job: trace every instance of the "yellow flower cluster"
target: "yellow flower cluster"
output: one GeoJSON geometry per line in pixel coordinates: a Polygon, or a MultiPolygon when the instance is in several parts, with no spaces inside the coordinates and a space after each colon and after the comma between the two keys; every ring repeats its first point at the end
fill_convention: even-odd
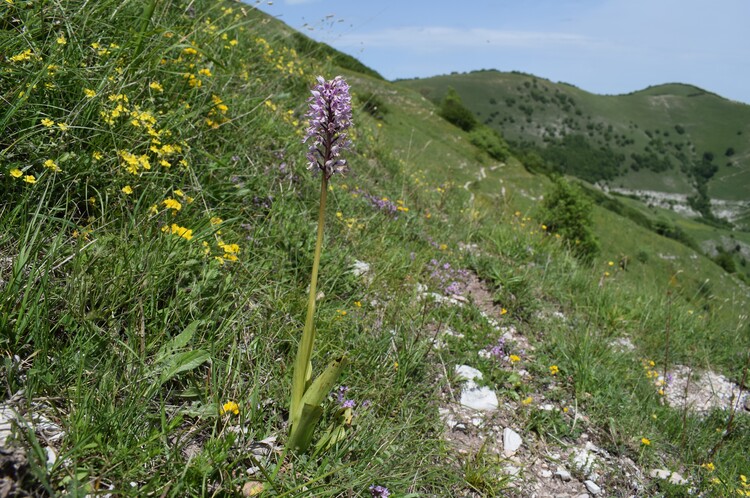
{"type": "Polygon", "coordinates": [[[144,154],[137,156],[126,150],[120,150],[118,153],[127,172],[137,176],[142,170],[150,170],[151,166],[150,161],[148,156],[144,154]]]}
{"type": "Polygon", "coordinates": [[[272,67],[286,76],[304,76],[305,73],[302,67],[302,63],[296,51],[283,46],[280,52],[276,52],[265,39],[259,36],[255,40],[256,45],[260,48],[261,54],[264,60],[272,66],[272,67]]]}
{"type": "Polygon", "coordinates": [[[193,237],[193,230],[180,226],[173,222],[170,227],[165,225],[162,229],[163,232],[167,232],[181,237],[187,240],[191,240],[193,237]]]}
{"type": "Polygon", "coordinates": [[[232,401],[230,401],[222,405],[221,414],[223,415],[229,413],[231,413],[235,415],[239,415],[240,411],[239,410],[239,406],[236,402],[232,401]]]}
{"type": "Polygon", "coordinates": [[[228,111],[228,107],[219,96],[214,94],[212,97],[212,101],[213,105],[209,111],[208,116],[205,121],[207,126],[213,129],[219,128],[220,125],[228,121],[226,115],[228,111]]]}
{"type": "Polygon", "coordinates": [[[666,380],[658,372],[655,368],[655,362],[652,360],[645,359],[641,362],[643,367],[647,378],[652,381],[654,385],[658,390],[658,394],[664,396],[664,388],[666,385],[666,380]]]}
{"type": "Polygon", "coordinates": [[[108,110],[104,109],[100,111],[100,115],[107,125],[113,126],[118,118],[125,117],[129,114],[130,110],[127,105],[129,101],[127,96],[123,94],[113,94],[108,97],[109,101],[114,103],[115,107],[108,110]]]}
{"type": "Polygon", "coordinates": [[[356,227],[358,229],[363,229],[365,225],[358,222],[357,218],[344,218],[342,212],[337,212],[336,217],[340,220],[346,225],[348,229],[352,229],[356,227]]]}
{"type": "Polygon", "coordinates": [[[109,48],[103,45],[98,42],[91,43],[91,47],[97,55],[101,57],[109,55],[113,52],[109,49],[115,50],[120,48],[119,44],[114,43],[110,43],[109,48]]]}
{"type": "Polygon", "coordinates": [[[220,240],[216,243],[224,252],[223,256],[221,256],[224,260],[231,261],[237,261],[238,259],[237,254],[241,253],[240,252],[240,248],[238,244],[227,244],[220,240]]]}
{"type": "Polygon", "coordinates": [[[50,170],[55,173],[61,172],[62,171],[60,167],[51,159],[47,159],[43,164],[44,167],[50,170]]]}
{"type": "Polygon", "coordinates": [[[26,49],[26,50],[9,58],[10,62],[16,63],[29,61],[31,60],[40,61],[42,60],[40,56],[36,54],[30,49],[26,49]]]}
{"type": "Polygon", "coordinates": [[[172,198],[168,198],[163,201],[162,202],[165,207],[172,210],[173,214],[174,215],[182,209],[182,204],[178,201],[172,198]]]}

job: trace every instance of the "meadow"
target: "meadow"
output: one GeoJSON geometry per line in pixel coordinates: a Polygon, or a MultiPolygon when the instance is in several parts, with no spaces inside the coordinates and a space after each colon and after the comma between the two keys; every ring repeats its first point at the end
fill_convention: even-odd
{"type": "MultiPolygon", "coordinates": [[[[586,262],[575,256],[574,243],[548,231],[537,206],[551,184],[545,176],[531,174],[515,156],[499,162],[470,143],[468,135],[437,116],[435,105],[413,90],[387,82],[358,62],[303,37],[244,3],[225,1],[3,0],[0,6],[0,342],[2,394],[1,490],[20,496],[94,495],[139,496],[389,496],[397,497],[522,495],[513,479],[501,474],[506,458],[457,452],[446,440],[440,409],[460,385],[452,367],[466,362],[485,372],[485,383],[518,414],[513,424],[527,437],[571,447],[584,432],[611,453],[631,460],[644,470],[666,467],[690,478],[689,486],[644,477],[638,490],[648,496],[684,496],[690,488],[706,496],[748,495],[750,421],[741,406],[699,414],[667,405],[658,374],[681,364],[698,372],[717,371],[747,391],[749,329],[747,288],[704,256],[602,208],[593,207],[592,228],[600,243],[599,253],[586,262]],[[304,137],[310,90],[318,77],[343,76],[352,89],[354,150],[348,155],[350,173],[331,178],[317,297],[315,370],[344,354],[349,359],[339,383],[328,400],[310,451],[284,452],[294,358],[302,332],[314,250],[320,179],[306,169],[304,137]],[[502,326],[517,329],[532,347],[511,362],[486,355],[501,336],[468,290],[474,278],[488,290],[502,326]],[[554,417],[534,399],[553,383],[554,417]],[[448,328],[464,336],[436,349],[436,335],[448,328]],[[625,338],[634,348],[623,353],[611,344],[625,338]]],[[[634,489],[613,470],[600,483],[614,494],[634,489]]]]}

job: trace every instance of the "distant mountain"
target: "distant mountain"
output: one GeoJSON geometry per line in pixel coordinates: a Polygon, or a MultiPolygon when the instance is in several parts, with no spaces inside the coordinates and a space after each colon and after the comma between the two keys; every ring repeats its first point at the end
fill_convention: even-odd
{"type": "MultiPolygon", "coordinates": [[[[540,156],[548,167],[623,191],[652,191],[673,194],[686,201],[690,195],[697,201],[720,200],[734,208],[720,212],[735,221],[743,217],[743,205],[750,197],[750,106],[729,100],[695,86],[673,83],[654,86],[630,94],[613,96],[593,94],[566,83],[557,83],[524,73],[484,70],[475,72],[401,81],[397,83],[414,89],[438,103],[452,86],[478,120],[499,131],[518,150],[540,156]]],[[[701,210],[700,204],[690,209],[701,210]]]]}

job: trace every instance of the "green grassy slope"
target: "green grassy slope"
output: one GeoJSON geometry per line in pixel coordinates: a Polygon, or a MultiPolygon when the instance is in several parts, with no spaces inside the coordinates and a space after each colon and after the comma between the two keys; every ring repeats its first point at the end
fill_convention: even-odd
{"type": "MultiPolygon", "coordinates": [[[[579,261],[537,221],[538,204],[550,181],[528,172],[516,158],[495,162],[469,143],[469,136],[436,116],[436,107],[416,91],[381,80],[376,73],[324,46],[301,42],[288,27],[238,2],[160,1],[149,18],[148,2],[16,1],[0,6],[0,96],[10,104],[0,108],[0,404],[45,427],[31,430],[20,419],[5,445],[19,455],[7,477],[14,492],[41,495],[112,493],[124,496],[234,496],[253,482],[264,485],[264,496],[368,496],[370,485],[386,485],[395,496],[461,496],[506,486],[502,460],[456,453],[445,443],[438,409],[458,386],[447,372],[456,364],[477,361],[504,402],[518,407],[518,427],[527,435],[572,445],[577,431],[586,430],[604,447],[645,467],[681,468],[706,493],[734,492],[750,463],[746,416],[725,437],[715,428],[727,426],[725,411],[711,414],[711,422],[664,406],[640,363],[646,358],[718,371],[739,383],[748,342],[748,289],[705,257],[597,206],[593,221],[603,250],[590,264],[579,261]],[[328,398],[315,442],[331,427],[342,437],[305,455],[283,454],[286,425],[292,366],[302,327],[314,246],[320,179],[307,172],[303,136],[307,97],[316,75],[344,75],[353,89],[355,150],[348,154],[351,172],[331,179],[320,273],[313,372],[343,353],[349,358],[339,392],[356,404],[351,420],[335,395],[328,398]],[[520,360],[532,376],[509,387],[515,369],[477,354],[498,341],[498,334],[465,291],[467,271],[480,278],[503,313],[502,324],[520,330],[537,349],[520,360]],[[554,381],[557,419],[519,401],[529,393],[544,391],[554,381]],[[454,281],[467,304],[457,308],[423,298],[423,288],[442,295],[454,281]],[[437,352],[431,339],[444,326],[461,332],[467,338],[437,352]],[[615,338],[629,338],[635,351],[623,355],[606,346],[615,338]],[[713,447],[717,481],[708,480],[701,465],[713,447]],[[645,434],[653,440],[653,452],[642,449],[645,434]],[[370,266],[365,276],[354,271],[362,261],[370,266]],[[559,365],[560,376],[552,380],[549,365],[559,365]],[[628,257],[628,270],[617,270],[617,262],[628,257]]],[[[660,483],[645,483],[645,494],[664,492],[660,483]]]]}
{"type": "Polygon", "coordinates": [[[620,171],[609,180],[612,185],[635,189],[682,193],[692,193],[691,181],[681,166],[700,159],[706,151],[713,153],[718,171],[709,183],[709,194],[715,198],[744,202],[749,187],[750,163],[750,106],[730,101],[693,86],[677,84],[660,85],[626,95],[610,96],[596,95],[563,83],[556,83],[526,74],[491,71],[479,71],[466,74],[457,74],[414,80],[404,80],[397,83],[417,90],[430,99],[438,100],[453,86],[462,97],[465,105],[477,115],[478,119],[495,128],[511,141],[543,145],[545,141],[569,134],[584,135],[593,147],[606,147],[623,156],[620,171]],[[660,160],[669,161],[670,169],[657,175],[639,173],[647,168],[633,169],[633,153],[641,155],[652,153],[660,160]]]}
{"type": "MultiPolygon", "coordinates": [[[[664,208],[670,202],[689,209],[687,197],[696,194],[693,167],[703,161],[704,153],[711,153],[716,171],[707,183],[707,195],[714,200],[712,213],[732,220],[736,228],[747,231],[748,192],[750,188],[750,142],[747,138],[750,106],[730,101],[694,86],[679,84],[657,85],[628,95],[610,96],[595,95],[563,83],[555,83],[526,74],[491,71],[479,71],[415,80],[404,80],[397,83],[419,91],[433,101],[439,100],[451,86],[461,95],[465,106],[475,113],[479,121],[495,128],[520,149],[529,148],[547,152],[546,158],[551,164],[560,159],[565,173],[581,177],[591,182],[599,181],[624,192],[638,195],[647,205],[654,202],[648,196],[673,196],[674,200],[664,200],[660,203],[664,208]],[[566,141],[572,136],[582,137],[581,141],[573,143],[566,141]],[[607,153],[594,156],[595,150],[607,153]],[[579,152],[567,155],[575,147],[579,152]],[[587,160],[592,164],[580,168],[587,160]]],[[[688,237],[704,243],[704,248],[719,246],[736,235],[724,227],[708,229],[679,218],[666,217],[684,229],[688,237]],[[710,239],[705,236],[709,229],[713,235],[710,239]]],[[[731,254],[734,265],[745,278],[750,278],[746,264],[747,256],[736,250],[731,254]]],[[[643,212],[653,226],[661,222],[661,218],[651,209],[643,212]]]]}

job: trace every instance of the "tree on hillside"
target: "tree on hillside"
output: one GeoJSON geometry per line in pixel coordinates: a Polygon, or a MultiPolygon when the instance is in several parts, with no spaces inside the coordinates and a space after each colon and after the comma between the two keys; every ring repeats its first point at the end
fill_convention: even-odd
{"type": "Polygon", "coordinates": [[[541,208],[540,219],[550,233],[559,234],[573,253],[582,260],[588,261],[599,252],[599,244],[593,232],[592,202],[576,186],[569,183],[562,177],[553,178],[553,183],[545,193],[541,208]]]}
{"type": "Polygon", "coordinates": [[[471,111],[464,106],[460,97],[454,88],[449,87],[446,95],[443,99],[440,105],[439,115],[451,123],[467,132],[476,127],[478,123],[471,111]]]}

